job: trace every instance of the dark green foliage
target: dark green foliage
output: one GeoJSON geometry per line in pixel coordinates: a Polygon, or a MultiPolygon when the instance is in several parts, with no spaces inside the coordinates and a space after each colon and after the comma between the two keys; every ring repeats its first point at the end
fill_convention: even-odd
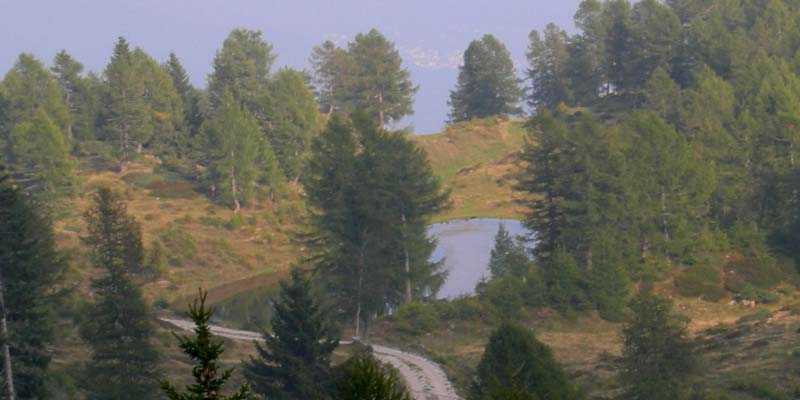
{"type": "MultiPolygon", "coordinates": [[[[183,118],[191,134],[196,136],[203,121],[203,111],[201,105],[201,95],[200,91],[192,86],[188,75],[179,59],[172,51],[163,67],[172,80],[173,86],[181,99],[183,110],[183,118]]],[[[180,143],[185,146],[188,143],[180,143]]]]}
{"type": "Polygon", "coordinates": [[[499,277],[508,276],[521,277],[525,275],[529,268],[531,260],[529,258],[525,247],[520,238],[513,238],[506,229],[504,224],[500,223],[494,242],[494,246],[491,251],[488,268],[493,277],[499,277]]]}
{"type": "Polygon", "coordinates": [[[410,400],[411,398],[398,373],[391,367],[382,364],[368,352],[364,351],[355,355],[338,368],[338,377],[336,385],[336,400],[410,400]]]}
{"type": "Polygon", "coordinates": [[[567,33],[553,24],[548,24],[541,36],[535,29],[530,33],[529,38],[530,42],[527,55],[529,66],[526,74],[531,83],[530,91],[527,97],[528,103],[533,107],[543,106],[552,108],[560,103],[568,103],[572,96],[568,71],[568,66],[570,55],[568,46],[569,42],[567,33]]]}
{"type": "Polygon", "coordinates": [[[567,378],[561,367],[554,359],[549,348],[537,340],[531,332],[522,326],[504,322],[491,336],[477,369],[477,375],[470,389],[468,399],[473,400],[529,399],[557,399],[561,400],[578,399],[578,394],[567,378]]]}
{"type": "Polygon", "coordinates": [[[93,280],[92,287],[97,300],[92,306],[81,329],[81,336],[92,349],[91,363],[87,366],[86,388],[90,399],[138,399],[155,397],[157,392],[158,356],[151,342],[154,329],[149,310],[136,283],[136,275],[143,270],[144,253],[141,236],[141,228],[134,218],[127,215],[125,204],[107,188],[102,188],[93,196],[91,205],[85,216],[88,235],[83,239],[92,250],[92,256],[95,266],[104,270],[104,276],[93,280]]]}
{"type": "Polygon", "coordinates": [[[295,269],[292,273],[291,281],[281,283],[281,291],[277,300],[274,304],[274,311],[271,321],[272,329],[271,333],[264,332],[265,345],[256,344],[257,356],[246,362],[244,366],[244,373],[256,393],[271,399],[315,399],[326,398],[331,376],[329,364],[332,352],[338,345],[338,336],[317,300],[313,296],[310,281],[304,276],[302,271],[295,269]]]}
{"type": "MultiPolygon", "coordinates": [[[[52,351],[49,347],[54,338],[54,316],[52,311],[56,298],[54,289],[67,265],[63,255],[57,251],[53,231],[49,222],[38,213],[29,199],[24,196],[2,169],[0,169],[0,245],[0,282],[5,308],[2,312],[8,324],[8,336],[0,340],[9,345],[15,390],[19,399],[48,398],[44,385],[52,351]]],[[[5,387],[3,375],[0,379],[0,386],[5,387]]]]}
{"type": "Polygon", "coordinates": [[[442,281],[439,264],[429,262],[434,243],[426,234],[425,227],[432,216],[447,204],[447,194],[441,191],[439,181],[432,173],[425,154],[400,133],[389,133],[379,129],[367,115],[355,115],[353,125],[334,114],[325,132],[315,141],[306,186],[310,202],[319,212],[314,216],[315,233],[309,243],[317,256],[316,265],[326,277],[325,283],[342,308],[343,312],[355,316],[356,333],[361,335],[360,324],[386,312],[386,307],[434,295],[442,281]]]}
{"type": "Polygon", "coordinates": [[[451,122],[455,122],[492,116],[503,116],[520,114],[521,110],[518,105],[522,94],[511,57],[507,49],[498,39],[491,35],[485,35],[479,40],[472,41],[464,53],[464,63],[459,69],[459,74],[456,88],[451,92],[449,103],[451,109],[449,117],[451,122]]]}
{"type": "Polygon", "coordinates": [[[170,400],[244,400],[250,397],[250,386],[244,385],[238,389],[236,393],[230,396],[221,395],[222,388],[232,376],[234,369],[228,369],[218,373],[218,360],[224,351],[223,342],[214,340],[208,323],[215,313],[213,308],[206,308],[207,292],[201,291],[199,295],[189,307],[188,315],[195,324],[194,337],[176,335],[180,343],[180,347],[189,358],[197,363],[191,371],[195,382],[187,386],[184,392],[179,392],[173,385],[166,381],[161,381],[162,390],[170,400]]]}
{"type": "Polygon", "coordinates": [[[624,339],[621,379],[626,388],[626,397],[631,399],[676,400],[687,398],[687,390],[698,364],[691,345],[686,335],[686,322],[671,313],[672,303],[666,300],[644,293],[637,296],[631,304],[632,316],[623,329],[624,339]]]}
{"type": "Polygon", "coordinates": [[[99,83],[96,76],[81,76],[84,66],[65,51],[61,50],[54,58],[52,70],[62,90],[63,100],[70,116],[66,129],[67,135],[70,140],[90,140],[96,138],[96,120],[99,106],[98,102],[100,93],[99,83]]]}

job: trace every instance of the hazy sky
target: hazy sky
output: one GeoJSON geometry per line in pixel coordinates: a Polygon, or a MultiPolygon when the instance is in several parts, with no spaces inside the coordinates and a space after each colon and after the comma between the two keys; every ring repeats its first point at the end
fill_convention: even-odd
{"type": "Polygon", "coordinates": [[[312,47],[329,38],[344,44],[355,34],[375,27],[396,43],[415,83],[420,86],[415,105],[416,113],[410,120],[418,133],[431,133],[440,129],[446,120],[448,95],[455,82],[461,55],[468,43],[486,33],[493,33],[508,46],[519,68],[524,66],[524,56],[529,30],[542,28],[550,21],[572,31],[572,17],[580,0],[501,0],[485,1],[455,0],[289,0],[285,1],[263,0],[0,0],[0,70],[3,74],[9,69],[20,52],[31,52],[49,64],[56,52],[64,48],[91,70],[101,71],[108,60],[115,37],[123,36],[161,61],[172,50],[181,58],[196,85],[204,87],[214,54],[230,30],[237,27],[262,30],[264,39],[272,43],[279,56],[277,64],[304,69],[312,47]]]}

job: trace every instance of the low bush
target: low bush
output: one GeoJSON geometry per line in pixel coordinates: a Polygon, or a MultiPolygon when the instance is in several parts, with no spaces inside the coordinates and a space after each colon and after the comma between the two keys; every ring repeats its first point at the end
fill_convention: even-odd
{"type": "Polygon", "coordinates": [[[170,226],[160,235],[160,241],[166,249],[166,253],[169,264],[173,266],[181,266],[192,259],[197,251],[197,246],[193,237],[182,229],[175,226],[170,226]]]}
{"type": "Polygon", "coordinates": [[[418,335],[434,331],[437,327],[440,320],[440,316],[434,304],[426,304],[415,302],[401,305],[396,313],[392,315],[392,319],[395,323],[397,328],[407,333],[414,335],[418,335]]]}
{"type": "Polygon", "coordinates": [[[711,301],[718,301],[725,297],[725,293],[720,284],[720,275],[718,270],[707,266],[694,266],[689,268],[680,275],[674,281],[677,293],[681,296],[701,298],[711,301]]]}

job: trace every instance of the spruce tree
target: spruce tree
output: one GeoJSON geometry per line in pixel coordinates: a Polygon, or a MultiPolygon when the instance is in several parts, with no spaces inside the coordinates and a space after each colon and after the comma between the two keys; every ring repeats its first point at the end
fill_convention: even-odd
{"type": "Polygon", "coordinates": [[[183,108],[183,118],[191,135],[197,134],[203,120],[203,114],[201,108],[201,92],[192,85],[189,76],[186,71],[180,60],[174,52],[171,52],[163,67],[169,75],[172,80],[173,86],[180,97],[183,108]]]}
{"type": "Polygon", "coordinates": [[[498,39],[491,35],[485,35],[479,40],[472,41],[464,53],[464,63],[459,69],[457,86],[450,94],[449,104],[451,108],[449,118],[451,122],[455,122],[492,116],[503,116],[520,114],[521,110],[518,105],[522,94],[510,54],[504,45],[498,39]]]}
{"type": "Polygon", "coordinates": [[[141,226],[126,212],[126,204],[105,186],[92,196],[92,203],[85,215],[88,235],[83,240],[91,248],[93,261],[96,267],[103,270],[104,275],[93,280],[92,287],[96,298],[81,329],[81,336],[93,351],[87,368],[87,389],[89,399],[133,399],[154,398],[157,392],[158,366],[158,355],[151,341],[154,331],[150,312],[134,279],[143,269],[144,254],[141,236],[141,226]]]}
{"type": "Polygon", "coordinates": [[[244,372],[254,391],[270,399],[315,399],[326,398],[331,380],[330,361],[331,354],[338,345],[339,340],[335,330],[327,318],[318,300],[313,297],[310,279],[304,277],[302,271],[295,269],[292,273],[291,280],[282,282],[279,296],[274,305],[274,313],[271,320],[272,332],[264,332],[264,345],[256,344],[257,355],[245,363],[244,372]]]}
{"type": "Polygon", "coordinates": [[[199,295],[189,307],[188,316],[195,324],[195,337],[175,335],[180,343],[180,347],[189,358],[197,363],[191,371],[195,382],[187,386],[183,392],[179,392],[173,385],[166,381],[161,381],[161,389],[170,400],[245,400],[250,398],[250,389],[248,385],[241,386],[233,395],[227,396],[221,394],[222,389],[231,377],[234,369],[229,369],[218,372],[218,362],[221,355],[224,351],[223,342],[214,340],[209,324],[214,312],[214,308],[206,308],[207,292],[201,291],[199,295]]]}
{"type": "Polygon", "coordinates": [[[390,366],[383,365],[369,352],[363,351],[353,356],[338,368],[338,376],[335,391],[337,400],[411,400],[411,397],[396,370],[390,366]]]}
{"type": "Polygon", "coordinates": [[[687,398],[688,383],[696,370],[697,362],[690,342],[687,337],[686,322],[671,312],[672,305],[670,301],[656,297],[648,293],[642,293],[633,300],[631,307],[633,314],[623,329],[624,339],[621,378],[626,388],[626,398],[656,400],[678,400],[687,398]]]}
{"type": "Polygon", "coordinates": [[[493,277],[513,276],[518,278],[524,276],[528,271],[530,262],[524,246],[518,239],[513,237],[506,229],[504,223],[500,223],[494,241],[494,245],[490,253],[490,258],[488,267],[493,277]]]}
{"type": "Polygon", "coordinates": [[[504,322],[492,334],[477,368],[477,375],[472,384],[467,398],[471,400],[526,399],[552,399],[567,400],[579,398],[576,390],[568,380],[561,366],[555,361],[549,348],[537,340],[528,329],[512,323],[504,322]]]}
{"type": "Polygon", "coordinates": [[[52,350],[48,348],[54,337],[54,316],[52,312],[55,288],[67,266],[64,255],[56,250],[55,238],[49,221],[38,213],[34,204],[16,186],[8,175],[0,167],[0,316],[1,320],[0,343],[3,347],[0,381],[4,398],[11,398],[9,390],[13,389],[18,399],[48,398],[45,388],[45,381],[52,350]]]}

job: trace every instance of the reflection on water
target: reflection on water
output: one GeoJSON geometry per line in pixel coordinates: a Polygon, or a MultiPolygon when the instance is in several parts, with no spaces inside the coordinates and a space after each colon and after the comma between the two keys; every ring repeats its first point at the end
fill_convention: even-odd
{"type": "MultiPolygon", "coordinates": [[[[519,221],[494,219],[459,220],[430,226],[428,233],[438,239],[438,245],[432,256],[433,261],[439,261],[444,257],[449,274],[438,295],[442,299],[451,299],[459,296],[472,294],[477,283],[484,277],[488,277],[488,263],[495,236],[500,223],[504,223],[508,231],[513,235],[522,235],[527,233],[519,221]]],[[[277,292],[277,286],[266,288],[261,288],[234,296],[217,304],[216,318],[231,323],[239,328],[257,330],[268,326],[271,313],[271,299],[277,292]]]]}
{"type": "Polygon", "coordinates": [[[439,298],[452,298],[473,293],[476,285],[481,279],[488,276],[488,264],[496,233],[500,223],[504,223],[508,231],[513,235],[523,235],[527,232],[520,222],[515,220],[485,219],[468,219],[432,225],[428,232],[439,240],[438,246],[433,255],[433,260],[438,261],[444,257],[449,274],[438,295],[439,298]]]}

